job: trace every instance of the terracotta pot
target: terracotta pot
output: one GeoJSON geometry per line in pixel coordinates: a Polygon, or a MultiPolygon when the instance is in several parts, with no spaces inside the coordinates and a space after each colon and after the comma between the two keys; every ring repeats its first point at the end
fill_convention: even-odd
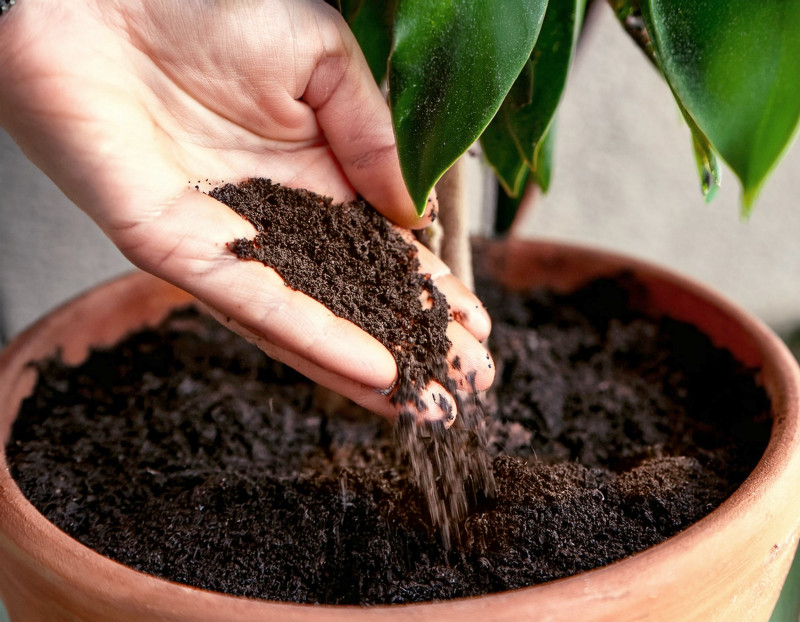
{"type": "MultiPolygon", "coordinates": [[[[773,431],[765,454],[745,483],[713,513],[665,542],[614,564],[555,582],[509,592],[448,602],[366,608],[285,604],[226,596],[175,584],[134,571],[93,552],[55,528],[25,500],[4,466],[0,473],[0,593],[13,622],[73,620],[109,621],[196,620],[298,621],[433,620],[437,622],[461,622],[465,620],[621,622],[639,620],[674,622],[682,620],[746,622],[768,621],[797,545],[800,526],[800,372],[787,349],[762,323],[705,288],[659,268],[611,254],[561,244],[515,243],[507,255],[497,244],[481,251],[510,286],[548,285],[560,290],[574,289],[589,279],[624,269],[633,271],[650,294],[638,303],[650,315],[666,314],[695,324],[744,363],[759,368],[760,380],[772,400],[773,431]]],[[[4,446],[21,400],[31,390],[35,372],[26,363],[47,356],[60,346],[69,362],[79,362],[91,345],[112,343],[128,331],[161,318],[171,307],[189,300],[189,296],[149,276],[137,273],[100,287],[53,312],[22,335],[0,355],[0,445],[4,446]]]]}

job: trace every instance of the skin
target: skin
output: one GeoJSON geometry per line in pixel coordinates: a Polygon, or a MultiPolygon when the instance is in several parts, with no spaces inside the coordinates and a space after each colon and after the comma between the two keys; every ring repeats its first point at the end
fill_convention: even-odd
{"type": "MultiPolygon", "coordinates": [[[[274,271],[255,262],[240,262],[225,247],[231,239],[254,236],[253,227],[223,205],[193,188],[202,179],[202,188],[262,175],[288,186],[307,188],[341,201],[361,195],[398,226],[414,228],[429,224],[434,201],[419,219],[401,177],[388,108],[349,29],[336,11],[316,0],[147,0],[63,2],[59,0],[21,0],[0,22],[0,122],[32,160],[95,222],[134,264],[192,293],[207,307],[267,353],[380,414],[393,417],[398,410],[385,396],[398,374],[393,357],[378,341],[303,294],[289,289],[274,271]]],[[[458,317],[447,329],[453,345],[449,358],[460,357],[462,374],[474,370],[478,390],[490,386],[495,369],[480,343],[489,333],[491,323],[482,305],[435,256],[420,248],[422,270],[432,275],[458,317]]],[[[441,417],[440,396],[452,401],[441,386],[431,385],[424,391],[427,418],[441,417]]]]}

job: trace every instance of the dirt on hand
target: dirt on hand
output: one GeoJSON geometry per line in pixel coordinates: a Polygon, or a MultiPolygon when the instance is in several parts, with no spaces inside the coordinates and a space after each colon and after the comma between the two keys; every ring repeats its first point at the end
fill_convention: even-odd
{"type": "Polygon", "coordinates": [[[424,493],[433,523],[439,527],[446,545],[467,512],[470,500],[478,495],[493,495],[494,484],[480,409],[475,396],[458,391],[457,383],[449,374],[448,355],[451,345],[446,333],[450,315],[446,299],[428,275],[420,273],[417,248],[400,234],[399,230],[363,200],[336,204],[330,199],[305,190],[285,187],[265,179],[253,179],[213,189],[210,194],[253,224],[257,233],[254,239],[233,240],[229,247],[241,259],[258,261],[274,269],[290,287],[318,300],[336,315],[354,323],[382,343],[395,358],[399,375],[390,399],[401,407],[394,438],[410,462],[413,483],[424,493]],[[436,381],[455,398],[456,408],[448,421],[419,422],[416,413],[424,408],[419,396],[431,381],[436,381]],[[430,302],[423,307],[423,297],[430,302]]]}

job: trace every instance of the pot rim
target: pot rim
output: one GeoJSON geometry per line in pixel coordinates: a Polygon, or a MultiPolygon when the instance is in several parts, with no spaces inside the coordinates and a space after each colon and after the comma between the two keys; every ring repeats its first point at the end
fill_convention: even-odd
{"type": "MultiPolygon", "coordinates": [[[[747,364],[763,363],[759,374],[772,402],[773,425],[767,449],[747,479],[716,509],[681,532],[659,544],[605,566],[554,581],[509,591],[445,601],[373,606],[295,604],[233,596],[175,583],[135,570],[98,554],[54,526],[26,500],[9,473],[5,458],[6,423],[0,405],[0,460],[0,552],[19,558],[31,558],[55,581],[76,586],[94,598],[107,599],[108,584],[115,586],[114,600],[141,600],[143,593],[152,604],[176,594],[193,594],[192,610],[201,613],[215,607],[233,616],[264,616],[268,611],[284,620],[300,619],[312,610],[322,620],[359,620],[378,611],[390,619],[412,619],[417,609],[489,615],[498,604],[519,608],[521,620],[530,614],[531,603],[555,598],[568,606],[574,600],[603,602],[638,590],[645,596],[671,582],[681,572],[689,551],[699,547],[712,560],[718,548],[757,513],[760,521],[780,521],[793,536],[773,545],[775,552],[795,545],[800,521],[800,502],[786,498],[785,511],[775,514],[764,503],[785,497],[800,472],[800,370],[787,347],[765,324],[723,296],[696,281],[643,260],[574,243],[545,239],[487,243],[492,264],[509,270],[504,281],[513,286],[537,271],[557,276],[556,289],[569,289],[582,283],[566,274],[578,264],[590,269],[581,281],[629,270],[650,289],[654,287],[667,287],[654,304],[678,303],[678,314],[668,313],[677,319],[700,299],[712,313],[699,328],[723,346],[732,326],[746,336],[745,344],[733,353],[747,364]],[[538,258],[535,266],[514,261],[520,254],[533,253],[538,258]],[[83,562],[95,565],[101,578],[80,568],[83,562]],[[42,555],[40,544],[44,541],[50,556],[42,555]]],[[[176,303],[192,301],[188,295],[145,273],[135,272],[100,285],[57,308],[25,331],[0,353],[0,380],[10,375],[15,381],[25,375],[32,386],[32,369],[19,370],[19,361],[42,358],[34,344],[41,333],[53,334],[111,293],[115,302],[124,291],[157,289],[176,303]]],[[[150,323],[160,319],[161,311],[157,307],[145,313],[150,323]]],[[[67,359],[80,360],[81,352],[64,352],[67,359]]],[[[101,335],[101,342],[111,343],[117,335],[101,335]]],[[[14,416],[20,403],[14,399],[14,416]]]]}

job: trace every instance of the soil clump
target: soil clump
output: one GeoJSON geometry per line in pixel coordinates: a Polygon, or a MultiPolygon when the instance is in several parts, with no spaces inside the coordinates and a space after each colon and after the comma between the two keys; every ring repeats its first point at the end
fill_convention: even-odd
{"type": "Polygon", "coordinates": [[[389,399],[403,407],[394,435],[411,465],[412,482],[425,494],[431,519],[440,529],[445,547],[457,533],[455,526],[467,514],[469,502],[478,495],[491,495],[495,489],[479,407],[472,395],[457,391],[457,383],[449,374],[447,357],[451,344],[446,333],[451,314],[444,295],[438,290],[429,275],[419,273],[418,251],[395,226],[365,202],[360,200],[336,204],[331,199],[306,190],[285,187],[260,177],[213,189],[209,194],[253,224],[257,233],[254,239],[237,239],[228,246],[241,259],[258,261],[276,270],[288,286],[321,302],[336,315],[352,322],[380,341],[395,358],[399,375],[389,399]],[[448,412],[446,420],[420,423],[410,404],[418,411],[426,410],[419,396],[429,383],[435,380],[455,398],[457,412],[448,412]]]}

